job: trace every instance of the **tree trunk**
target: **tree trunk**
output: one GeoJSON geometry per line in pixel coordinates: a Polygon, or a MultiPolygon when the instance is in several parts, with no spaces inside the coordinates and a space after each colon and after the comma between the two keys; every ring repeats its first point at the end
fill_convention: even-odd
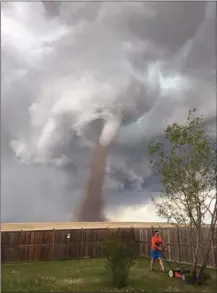
{"type": "Polygon", "coordinates": [[[196,284],[195,283],[197,279],[197,269],[198,259],[200,247],[200,236],[201,232],[199,227],[197,230],[196,239],[197,243],[196,244],[196,248],[193,261],[192,266],[192,284],[196,284]]]}
{"type": "Polygon", "coordinates": [[[208,248],[205,255],[205,258],[199,272],[198,279],[202,281],[204,273],[204,271],[207,265],[207,262],[209,255],[211,244],[212,242],[210,241],[208,245],[208,248]]]}
{"type": "Polygon", "coordinates": [[[210,226],[208,238],[207,241],[208,239],[208,246],[205,256],[205,258],[202,265],[200,269],[198,278],[201,280],[202,280],[205,268],[206,268],[208,259],[211,246],[214,240],[215,228],[215,222],[216,222],[215,220],[213,225],[213,222],[211,226],[210,226]]]}

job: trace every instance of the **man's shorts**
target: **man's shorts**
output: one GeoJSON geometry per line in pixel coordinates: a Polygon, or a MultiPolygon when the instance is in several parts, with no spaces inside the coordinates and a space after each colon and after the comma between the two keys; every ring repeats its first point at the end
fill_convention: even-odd
{"type": "Polygon", "coordinates": [[[156,259],[162,258],[162,252],[158,250],[151,250],[151,256],[153,260],[158,260],[156,259]]]}

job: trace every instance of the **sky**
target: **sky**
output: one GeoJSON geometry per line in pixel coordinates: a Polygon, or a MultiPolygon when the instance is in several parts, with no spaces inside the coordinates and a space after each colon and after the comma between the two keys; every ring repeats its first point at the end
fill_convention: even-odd
{"type": "Polygon", "coordinates": [[[211,130],[216,129],[216,61],[215,2],[103,2],[87,2],[76,3],[41,2],[2,3],[1,16],[1,58],[2,64],[1,97],[1,218],[2,222],[26,222],[71,221],[76,219],[76,212],[83,198],[94,144],[99,132],[99,120],[112,118],[122,122],[117,136],[110,149],[104,192],[106,217],[112,221],[159,221],[150,197],[158,197],[161,190],[159,179],[153,176],[150,169],[147,148],[152,138],[163,139],[163,132],[169,123],[185,121],[189,109],[196,107],[206,121],[211,130]],[[133,189],[123,188],[132,180],[135,184],[133,189]]]}

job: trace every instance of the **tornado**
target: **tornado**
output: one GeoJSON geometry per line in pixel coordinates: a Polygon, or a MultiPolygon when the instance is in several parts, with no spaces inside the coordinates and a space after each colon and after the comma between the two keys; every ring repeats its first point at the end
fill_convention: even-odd
{"type": "Polygon", "coordinates": [[[106,121],[102,130],[100,138],[97,141],[94,149],[93,154],[92,160],[90,168],[90,172],[86,188],[86,193],[83,201],[81,205],[78,221],[87,222],[101,222],[106,220],[104,213],[104,206],[103,185],[105,176],[107,157],[108,157],[109,149],[110,144],[114,141],[120,126],[120,119],[116,118],[116,119],[113,118],[106,121]]]}
{"type": "Polygon", "coordinates": [[[81,209],[79,217],[79,221],[105,221],[104,212],[104,199],[102,191],[105,174],[106,163],[108,154],[108,146],[101,145],[98,140],[95,146],[94,153],[93,151],[93,156],[90,169],[90,173],[87,184],[86,191],[86,195],[84,200],[81,206],[81,209]]]}

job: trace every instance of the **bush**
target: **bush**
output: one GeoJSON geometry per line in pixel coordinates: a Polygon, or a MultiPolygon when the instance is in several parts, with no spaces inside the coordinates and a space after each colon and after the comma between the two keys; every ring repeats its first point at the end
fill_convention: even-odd
{"type": "Polygon", "coordinates": [[[106,240],[103,241],[102,246],[103,257],[105,258],[106,268],[112,272],[113,279],[114,283],[117,288],[122,288],[127,286],[127,283],[129,275],[130,269],[134,264],[133,256],[134,256],[133,250],[131,246],[122,240],[118,232],[115,233],[111,233],[106,240]]]}
{"type": "Polygon", "coordinates": [[[204,275],[204,279],[207,280],[209,279],[210,281],[211,277],[211,274],[210,274],[206,272],[204,272],[203,275],[204,275]]]}
{"type": "Polygon", "coordinates": [[[192,284],[201,285],[206,281],[204,280],[208,280],[211,279],[211,275],[208,273],[204,272],[202,275],[201,279],[200,280],[198,275],[200,274],[197,274],[197,280],[196,278],[195,283],[193,279],[193,278],[191,274],[185,274],[185,280],[187,284],[192,284]]]}

